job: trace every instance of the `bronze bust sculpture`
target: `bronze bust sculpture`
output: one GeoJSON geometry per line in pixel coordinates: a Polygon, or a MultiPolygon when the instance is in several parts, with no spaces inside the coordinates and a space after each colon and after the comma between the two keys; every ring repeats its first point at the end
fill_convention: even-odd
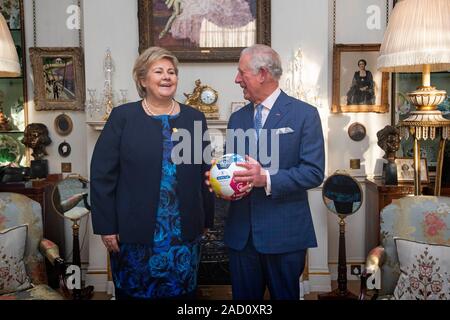
{"type": "Polygon", "coordinates": [[[391,160],[395,160],[395,153],[399,150],[400,144],[400,136],[399,129],[395,127],[390,125],[386,125],[383,129],[377,132],[378,143],[377,143],[379,147],[385,151],[384,159],[391,160]]]}
{"type": "Polygon", "coordinates": [[[397,174],[397,170],[395,162],[395,155],[398,150],[400,146],[400,136],[399,129],[394,126],[386,125],[383,129],[377,132],[378,146],[386,152],[383,158],[388,162],[383,164],[383,177],[386,185],[397,185],[398,181],[397,174]]]}
{"type": "Polygon", "coordinates": [[[40,123],[32,123],[26,126],[24,134],[24,138],[22,139],[22,143],[33,150],[32,156],[33,156],[35,160],[41,160],[44,156],[48,155],[45,149],[52,142],[49,136],[49,132],[47,128],[44,124],[40,123]]]}

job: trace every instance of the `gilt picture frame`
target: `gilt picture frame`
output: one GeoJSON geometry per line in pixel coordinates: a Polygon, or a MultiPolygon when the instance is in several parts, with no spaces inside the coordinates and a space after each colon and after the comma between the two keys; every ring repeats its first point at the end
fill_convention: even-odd
{"type": "Polygon", "coordinates": [[[158,46],[166,48],[176,55],[181,62],[234,62],[238,61],[241,50],[246,47],[256,43],[270,45],[271,39],[271,0],[238,0],[219,2],[224,8],[205,6],[205,2],[201,0],[138,0],[139,40],[139,52],[143,52],[147,48],[151,46],[158,46]],[[227,16],[225,12],[233,12],[227,16]]]}
{"type": "Polygon", "coordinates": [[[388,91],[389,81],[389,73],[376,71],[376,61],[380,48],[380,44],[335,44],[333,52],[333,86],[332,113],[353,112],[368,112],[385,113],[389,111],[388,91]],[[360,71],[361,67],[365,71],[360,71]]]}
{"type": "Polygon", "coordinates": [[[35,107],[36,111],[45,110],[84,110],[85,100],[85,85],[83,53],[82,49],[78,47],[63,47],[59,48],[39,47],[31,47],[30,53],[34,82],[34,97],[35,107]]]}
{"type": "Polygon", "coordinates": [[[61,136],[65,136],[69,135],[72,131],[73,127],[73,123],[70,117],[66,114],[60,114],[55,118],[54,123],[55,131],[61,136]]]}

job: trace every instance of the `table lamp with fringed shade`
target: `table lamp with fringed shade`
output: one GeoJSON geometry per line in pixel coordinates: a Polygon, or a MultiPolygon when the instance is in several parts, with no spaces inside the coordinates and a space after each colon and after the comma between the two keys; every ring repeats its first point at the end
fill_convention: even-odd
{"type": "Polygon", "coordinates": [[[442,168],[445,144],[450,135],[450,121],[444,118],[441,111],[437,110],[437,106],[447,98],[446,91],[438,90],[430,84],[430,72],[435,71],[445,71],[450,70],[450,0],[402,0],[397,3],[391,14],[381,47],[377,63],[378,69],[385,72],[423,72],[422,86],[407,94],[409,102],[416,107],[416,111],[411,111],[406,119],[399,123],[402,138],[407,138],[411,135],[414,139],[414,195],[420,195],[420,141],[440,137],[439,150],[436,170],[435,195],[440,195],[442,168]]]}
{"type": "MultiPolygon", "coordinates": [[[[6,20],[0,12],[0,77],[17,77],[21,75],[20,66],[16,49],[9,29],[6,20]]],[[[5,115],[1,106],[0,107],[0,131],[9,131],[11,128],[8,118],[5,115]]]]}
{"type": "Polygon", "coordinates": [[[20,65],[16,48],[6,21],[2,14],[0,12],[0,77],[17,77],[21,75],[20,65]]]}

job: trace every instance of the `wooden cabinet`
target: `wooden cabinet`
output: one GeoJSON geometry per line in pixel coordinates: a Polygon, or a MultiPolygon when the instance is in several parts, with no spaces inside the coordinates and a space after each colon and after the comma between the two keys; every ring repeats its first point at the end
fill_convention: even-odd
{"type": "Polygon", "coordinates": [[[51,199],[53,187],[60,179],[61,174],[56,174],[54,175],[50,175],[47,179],[24,184],[20,183],[14,184],[0,184],[0,192],[10,192],[22,194],[40,203],[42,210],[43,229],[44,237],[56,243],[59,247],[61,256],[64,257],[65,244],[64,237],[64,219],[60,217],[53,207],[51,199]]]}
{"type": "MultiPolygon", "coordinates": [[[[396,186],[390,186],[384,185],[382,179],[365,179],[366,189],[366,216],[365,223],[366,245],[366,254],[380,243],[380,214],[381,210],[395,199],[397,199],[414,194],[414,186],[412,183],[404,184],[400,184],[396,186]]],[[[422,185],[422,194],[427,195],[433,195],[434,185],[432,184],[422,185]]],[[[441,196],[450,196],[450,187],[441,187],[441,196]]]]}

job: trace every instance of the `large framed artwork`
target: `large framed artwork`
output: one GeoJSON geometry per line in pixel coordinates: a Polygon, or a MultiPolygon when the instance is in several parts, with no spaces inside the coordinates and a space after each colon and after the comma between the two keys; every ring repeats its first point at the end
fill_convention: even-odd
{"type": "Polygon", "coordinates": [[[389,111],[388,94],[389,73],[376,71],[376,63],[380,46],[379,44],[354,44],[350,45],[340,44],[334,45],[333,56],[333,92],[332,113],[349,112],[373,112],[384,113],[389,111]]]}
{"type": "Polygon", "coordinates": [[[225,1],[217,0],[138,0],[139,38],[139,48],[140,52],[151,46],[158,46],[166,48],[175,54],[180,61],[200,62],[205,61],[237,61],[242,48],[258,43],[270,45],[270,0],[229,0],[225,1]]]}
{"type": "Polygon", "coordinates": [[[41,47],[37,48],[30,48],[30,58],[32,65],[34,80],[34,98],[36,110],[84,110],[85,95],[84,74],[84,66],[82,48],[76,47],[46,48],[41,47]]]}

